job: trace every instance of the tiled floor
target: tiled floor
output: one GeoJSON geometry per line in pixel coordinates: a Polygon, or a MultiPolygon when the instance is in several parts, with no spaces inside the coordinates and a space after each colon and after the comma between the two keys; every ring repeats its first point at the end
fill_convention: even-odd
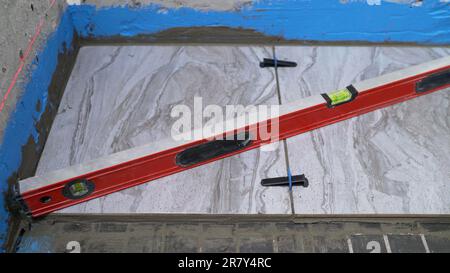
{"type": "MultiPolygon", "coordinates": [[[[272,47],[225,47],[128,46],[124,47],[86,47],[81,50],[38,168],[37,174],[89,160],[118,151],[170,137],[170,130],[174,120],[169,116],[173,105],[184,104],[192,108],[194,96],[203,98],[203,105],[215,104],[223,106],[230,104],[278,104],[278,99],[274,69],[259,69],[258,60],[272,56],[272,47]]],[[[264,152],[256,150],[165,178],[66,209],[63,212],[175,212],[198,213],[291,213],[288,190],[284,188],[263,188],[259,183],[263,177],[285,175],[284,152],[281,148],[274,152],[264,152]]]]}
{"type": "MultiPolygon", "coordinates": [[[[281,144],[275,151],[255,150],[66,209],[61,212],[75,213],[121,212],[184,213],[292,213],[292,208],[297,213],[450,213],[450,191],[448,167],[450,162],[449,94],[446,90],[292,138],[287,141],[289,164],[294,173],[305,172],[310,180],[310,188],[294,188],[293,200],[294,208],[290,206],[290,197],[287,188],[264,188],[259,185],[262,178],[286,175],[285,152],[281,144]]],[[[203,97],[203,105],[216,104],[223,106],[230,104],[278,104],[278,91],[283,103],[343,87],[350,83],[450,54],[450,49],[378,47],[276,47],[276,57],[298,62],[298,68],[282,68],[278,69],[280,90],[277,90],[275,71],[271,68],[259,69],[259,60],[272,57],[272,47],[178,46],[141,46],[107,47],[82,47],[38,168],[39,174],[168,137],[174,120],[170,116],[171,107],[178,104],[193,105],[193,97],[203,97]]]]}
{"type": "MultiPolygon", "coordinates": [[[[294,188],[294,205],[296,213],[324,213],[328,214],[365,213],[450,213],[450,175],[448,166],[450,165],[450,132],[449,91],[445,90],[429,95],[310,132],[287,140],[290,165],[293,171],[304,171],[310,179],[310,188],[294,188]]],[[[304,47],[277,47],[277,56],[298,60],[301,64],[296,68],[279,71],[282,101],[286,102],[344,87],[349,84],[448,55],[450,50],[431,48],[367,47],[304,47]]]]}

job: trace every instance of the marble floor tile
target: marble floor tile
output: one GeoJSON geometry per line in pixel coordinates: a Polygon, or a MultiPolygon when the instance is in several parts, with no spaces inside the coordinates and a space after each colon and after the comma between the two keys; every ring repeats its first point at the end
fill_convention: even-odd
{"type": "MultiPolygon", "coordinates": [[[[447,89],[348,120],[289,139],[287,147],[290,166],[294,173],[305,172],[310,181],[309,188],[294,188],[294,207],[296,213],[350,214],[355,213],[404,213],[419,214],[450,213],[450,136],[450,95],[447,89]]],[[[298,68],[279,68],[279,75],[282,103],[345,87],[351,83],[366,79],[450,54],[450,49],[410,47],[330,47],[287,46],[275,48],[278,59],[286,59],[298,62],[298,68]]]]}
{"type": "MultiPolygon", "coordinates": [[[[98,46],[82,48],[68,84],[38,167],[37,175],[83,162],[140,145],[170,137],[170,129],[175,120],[169,115],[172,107],[179,104],[193,106],[193,97],[203,97],[203,105],[214,104],[224,106],[228,104],[278,104],[275,74],[273,69],[259,69],[259,60],[272,57],[271,47],[179,46],[98,46]]],[[[291,213],[288,190],[284,188],[262,188],[259,181],[264,177],[284,175],[286,169],[283,150],[281,145],[277,150],[271,152],[255,150],[119,192],[62,210],[65,213],[210,213],[291,213]]]]}

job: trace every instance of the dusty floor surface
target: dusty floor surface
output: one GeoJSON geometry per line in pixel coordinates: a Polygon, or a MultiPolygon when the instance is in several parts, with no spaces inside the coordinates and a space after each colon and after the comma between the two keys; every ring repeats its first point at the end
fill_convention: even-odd
{"type": "Polygon", "coordinates": [[[337,218],[269,216],[233,216],[159,215],[97,216],[76,215],[70,216],[54,215],[34,224],[30,230],[24,230],[16,248],[18,252],[145,252],[219,252],[264,253],[309,252],[332,252],[377,253],[381,252],[404,253],[409,252],[420,253],[431,252],[450,252],[450,219],[444,217],[432,218],[407,218],[403,217],[389,218],[337,218]]]}

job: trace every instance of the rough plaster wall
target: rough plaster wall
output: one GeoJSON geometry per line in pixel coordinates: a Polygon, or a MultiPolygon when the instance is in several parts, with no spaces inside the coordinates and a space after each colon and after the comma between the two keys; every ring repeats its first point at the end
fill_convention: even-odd
{"type": "Polygon", "coordinates": [[[11,113],[15,109],[16,103],[22,92],[27,79],[27,73],[32,67],[32,63],[35,59],[37,53],[45,43],[48,34],[53,32],[57,26],[65,4],[65,0],[57,0],[57,3],[49,11],[50,0],[13,0],[0,0],[0,99],[2,99],[7,91],[18,68],[19,68],[21,55],[25,54],[27,47],[31,40],[41,19],[45,18],[41,34],[36,41],[30,54],[25,61],[24,69],[21,73],[15,86],[11,91],[9,95],[4,108],[0,115],[0,142],[2,141],[5,128],[11,113]]]}

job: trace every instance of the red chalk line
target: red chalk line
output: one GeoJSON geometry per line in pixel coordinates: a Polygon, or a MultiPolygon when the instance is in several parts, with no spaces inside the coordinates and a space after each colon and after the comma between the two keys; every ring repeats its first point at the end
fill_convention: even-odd
{"type": "MultiPolygon", "coordinates": [[[[25,63],[33,48],[33,46],[40,34],[44,25],[45,21],[45,16],[46,15],[42,16],[39,23],[36,27],[36,30],[33,36],[28,45],[24,55],[20,57],[20,63],[18,68],[14,75],[14,76],[11,83],[8,88],[7,91],[3,97],[3,98],[0,105],[0,113],[2,112],[4,108],[10,94],[12,90],[16,84],[19,77],[25,65],[25,63]]],[[[51,0],[51,2],[49,6],[44,14],[48,13],[56,3],[56,0],[51,0]]],[[[2,87],[3,89],[3,85],[2,83],[2,87]]]]}

